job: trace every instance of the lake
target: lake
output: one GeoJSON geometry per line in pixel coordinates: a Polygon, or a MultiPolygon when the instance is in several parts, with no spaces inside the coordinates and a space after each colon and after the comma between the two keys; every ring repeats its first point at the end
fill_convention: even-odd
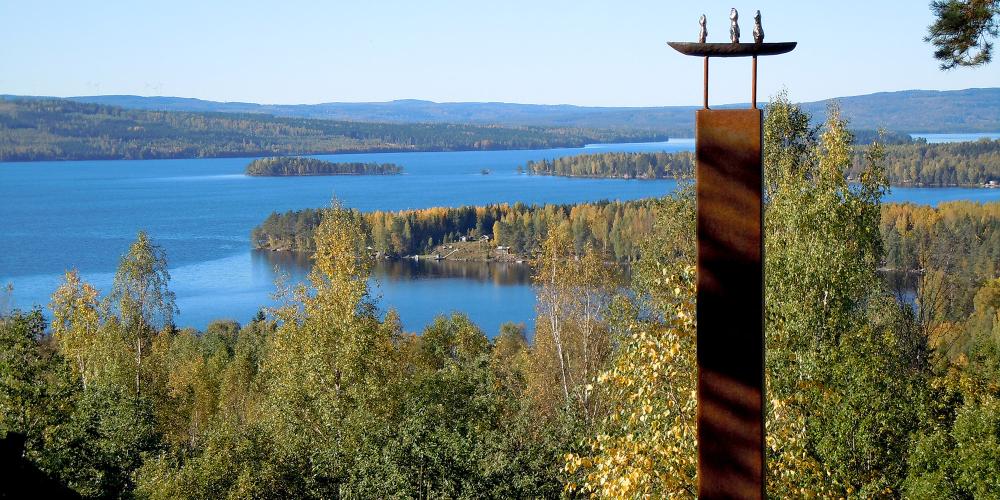
{"type": "MultiPolygon", "coordinates": [[[[667,143],[594,145],[581,148],[540,150],[319,155],[315,157],[336,161],[389,162],[404,166],[404,176],[293,177],[279,178],[243,176],[249,158],[11,163],[0,163],[0,283],[14,283],[13,304],[22,308],[46,304],[66,269],[77,268],[85,279],[106,293],[119,258],[141,228],[166,250],[180,314],[177,325],[203,328],[212,319],[229,318],[245,323],[261,306],[270,305],[276,271],[300,280],[309,264],[300,256],[250,251],[249,231],[271,212],[325,206],[335,195],[344,205],[364,210],[418,208],[483,204],[496,202],[569,203],[607,199],[628,200],[665,195],[676,187],[671,180],[580,179],[519,175],[515,169],[529,160],[611,151],[692,151],[693,139],[675,139],[667,143]]],[[[383,262],[375,269],[373,294],[380,298],[381,310],[396,307],[407,330],[418,331],[438,314],[461,310],[492,335],[504,321],[525,322],[530,328],[535,309],[529,271],[525,265],[383,262]]],[[[1000,190],[956,188],[896,188],[886,199],[928,204],[960,199],[1000,201],[1000,190]]]]}

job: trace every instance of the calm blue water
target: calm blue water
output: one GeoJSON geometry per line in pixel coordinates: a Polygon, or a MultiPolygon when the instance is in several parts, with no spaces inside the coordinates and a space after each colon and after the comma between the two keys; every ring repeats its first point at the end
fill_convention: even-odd
{"type": "Polygon", "coordinates": [[[1000,201],[1000,189],[970,188],[957,187],[931,188],[893,187],[890,192],[883,198],[883,202],[910,202],[918,204],[935,206],[940,203],[944,202],[964,200],[983,203],[1000,201]]]}
{"type": "Polygon", "coordinates": [[[914,138],[924,138],[929,143],[942,143],[965,142],[976,141],[985,138],[992,140],[1000,139],[1000,133],[958,133],[954,134],[909,134],[914,138]]]}
{"type": "MultiPolygon", "coordinates": [[[[141,228],[167,251],[179,309],[178,325],[203,327],[214,318],[230,318],[244,322],[271,299],[275,263],[249,250],[249,231],[271,212],[325,206],[336,196],[347,206],[363,210],[419,208],[505,202],[568,203],[606,199],[628,200],[663,195],[675,189],[674,181],[600,180],[518,175],[515,168],[529,160],[606,151],[673,151],[693,149],[693,140],[675,139],[669,143],[594,145],[585,148],[519,151],[399,153],[316,156],[334,161],[395,162],[405,167],[404,176],[366,176],[261,178],[243,176],[248,159],[214,159],[0,163],[0,283],[14,283],[13,303],[20,308],[47,304],[65,269],[77,268],[90,283],[107,292],[119,257],[141,228]],[[493,173],[482,176],[484,167],[493,173]]],[[[526,278],[515,281],[471,281],[449,272],[420,280],[391,280],[380,269],[376,272],[383,308],[397,307],[406,328],[418,331],[433,314],[463,310],[490,333],[506,320],[528,321],[533,315],[534,299],[526,278]]],[[[295,277],[302,271],[281,266],[295,277]]]]}
{"type": "MultiPolygon", "coordinates": [[[[47,304],[65,269],[78,268],[88,282],[107,292],[119,257],[141,228],[167,251],[179,309],[178,325],[202,328],[212,319],[229,318],[245,323],[263,305],[270,305],[276,268],[299,280],[308,269],[308,261],[271,252],[251,252],[248,232],[271,212],[324,206],[336,195],[345,205],[363,210],[420,208],[505,202],[568,203],[606,199],[629,200],[666,194],[675,188],[674,181],[600,180],[518,175],[515,168],[529,160],[606,151],[673,151],[693,149],[693,139],[675,139],[668,143],[596,145],[583,148],[522,151],[366,154],[317,156],[336,161],[395,162],[405,167],[404,176],[251,178],[241,174],[250,159],[215,159],[0,163],[0,283],[14,283],[13,303],[20,308],[47,304]],[[479,173],[484,168],[491,170],[490,176],[479,173]]],[[[381,263],[375,271],[375,293],[382,309],[397,308],[406,329],[417,332],[437,315],[462,310],[492,335],[504,321],[532,323],[535,300],[525,265],[462,265],[458,263],[381,263]]],[[[1000,190],[949,188],[898,188],[887,199],[929,204],[958,199],[1000,201],[1000,190]]]]}

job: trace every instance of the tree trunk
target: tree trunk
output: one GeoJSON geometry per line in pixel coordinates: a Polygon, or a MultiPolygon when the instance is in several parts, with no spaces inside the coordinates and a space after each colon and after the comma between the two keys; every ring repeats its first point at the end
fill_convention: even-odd
{"type": "Polygon", "coordinates": [[[554,249],[553,252],[553,257],[551,279],[550,285],[552,289],[551,297],[552,303],[552,308],[550,311],[550,326],[560,365],[560,373],[567,407],[570,402],[570,398],[568,389],[567,372],[565,364],[565,358],[563,353],[558,315],[559,309],[558,303],[559,297],[557,290],[556,270],[558,263],[558,258],[554,249]]]}
{"type": "Polygon", "coordinates": [[[136,400],[138,400],[140,396],[141,390],[141,378],[140,378],[142,358],[142,349],[141,332],[137,332],[136,345],[137,343],[137,361],[135,378],[136,390],[136,400]]]}

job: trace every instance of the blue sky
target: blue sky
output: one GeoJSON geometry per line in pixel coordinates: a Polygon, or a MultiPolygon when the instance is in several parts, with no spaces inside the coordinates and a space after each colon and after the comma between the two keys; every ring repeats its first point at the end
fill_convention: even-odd
{"type": "MultiPolygon", "coordinates": [[[[699,15],[708,15],[709,41],[728,41],[728,8],[739,8],[744,38],[750,39],[753,10],[761,9],[767,41],[799,41],[799,48],[791,54],[760,60],[760,94],[763,98],[786,86],[794,100],[808,101],[838,96],[918,88],[939,90],[1000,86],[1000,62],[975,70],[939,71],[923,38],[931,18],[927,1],[680,1],[495,0],[323,1],[239,2],[173,0],[169,2],[0,0],[0,93],[63,96],[105,94],[171,95],[225,101],[273,103],[313,103],[335,101],[379,101],[408,98],[442,101],[488,101],[615,106],[692,105],[700,104],[701,61],[681,56],[664,46],[667,40],[695,40],[699,15]]],[[[745,60],[715,60],[712,73],[712,102],[748,102],[750,62],[745,60]]]]}

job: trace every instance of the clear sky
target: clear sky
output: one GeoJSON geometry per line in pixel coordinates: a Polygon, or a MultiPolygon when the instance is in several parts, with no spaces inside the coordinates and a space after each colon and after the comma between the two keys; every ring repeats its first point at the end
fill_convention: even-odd
{"type": "MultiPolygon", "coordinates": [[[[266,103],[312,103],[336,101],[378,101],[413,98],[441,101],[488,101],[615,106],[696,105],[701,101],[701,61],[676,54],[664,44],[667,40],[695,41],[702,12],[708,16],[709,41],[728,41],[728,8],[739,9],[744,40],[751,40],[753,11],[760,8],[767,41],[799,41],[799,47],[792,54],[760,59],[760,93],[762,100],[785,86],[794,100],[809,101],[831,97],[918,88],[939,90],[1000,86],[1000,62],[975,70],[938,71],[930,46],[922,40],[931,19],[927,1],[878,0],[856,1],[715,1],[463,0],[239,1],[184,0],[162,1],[0,0],[0,93],[62,96],[108,94],[164,95],[266,103]]],[[[750,63],[746,60],[714,60],[712,102],[748,102],[750,63]]]]}

